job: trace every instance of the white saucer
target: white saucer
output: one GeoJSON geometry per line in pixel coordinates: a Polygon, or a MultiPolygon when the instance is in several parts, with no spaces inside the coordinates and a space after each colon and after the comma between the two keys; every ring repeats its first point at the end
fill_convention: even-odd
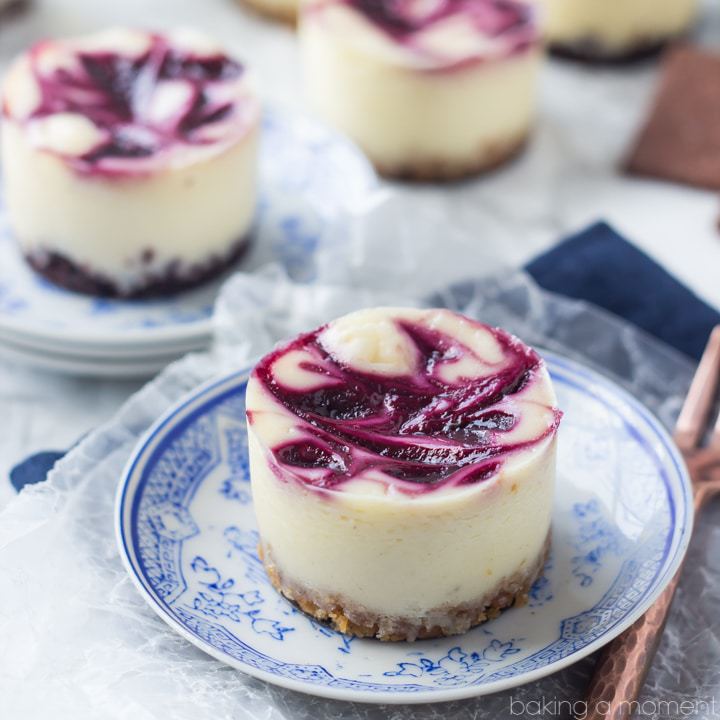
{"type": "Polygon", "coordinates": [[[176,355],[150,357],[136,360],[93,359],[57,354],[27,352],[23,348],[5,341],[0,344],[0,358],[23,367],[30,367],[51,372],[85,377],[132,378],[150,378],[176,359],[176,355]]]}
{"type": "Polygon", "coordinates": [[[145,360],[161,356],[173,359],[192,351],[206,349],[212,339],[210,335],[204,335],[177,342],[169,342],[158,345],[133,344],[114,346],[107,346],[99,344],[65,344],[55,343],[44,338],[9,332],[0,326],[0,349],[4,346],[14,347],[28,354],[41,356],[54,355],[61,357],[70,356],[90,362],[111,361],[119,362],[145,360]]]}
{"type": "Polygon", "coordinates": [[[116,518],[119,548],[129,573],[152,609],[183,637],[222,662],[268,682],[307,693],[344,700],[383,703],[415,703],[454,700],[511,688],[552,673],[591,653],[623,631],[646,610],[674,575],[686,550],[692,526],[692,494],[685,466],[669,436],[652,414],[618,386],[589,369],[561,357],[546,355],[564,416],[559,445],[559,469],[551,557],[526,607],[513,609],[462,636],[411,643],[385,643],[342,636],[298,611],[272,589],[256,553],[258,540],[249,485],[244,396],[247,374],[242,372],[204,386],[164,415],[142,439],[127,466],[118,491],[116,518]]]}

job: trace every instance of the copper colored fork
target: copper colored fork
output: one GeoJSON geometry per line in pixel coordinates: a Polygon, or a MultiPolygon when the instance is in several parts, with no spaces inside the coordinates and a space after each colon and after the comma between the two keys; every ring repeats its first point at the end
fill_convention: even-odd
{"type": "MultiPolygon", "coordinates": [[[[597,663],[583,707],[582,720],[622,720],[629,717],[643,684],[660,640],[681,573],[681,567],[663,592],[647,612],[630,627],[604,648],[597,663]]],[[[710,415],[713,408],[720,378],[720,326],[715,326],[694,377],[676,426],[674,438],[687,464],[693,485],[695,519],[711,497],[720,492],[720,417],[710,431],[710,415]],[[709,440],[703,443],[709,431],[709,440]]]]}

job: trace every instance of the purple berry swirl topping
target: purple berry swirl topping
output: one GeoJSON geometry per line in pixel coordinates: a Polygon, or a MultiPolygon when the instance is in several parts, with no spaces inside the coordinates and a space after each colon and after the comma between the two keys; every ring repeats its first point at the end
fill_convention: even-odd
{"type": "Polygon", "coordinates": [[[535,10],[531,3],[521,0],[308,0],[305,16],[309,21],[313,15],[335,24],[332,28],[335,34],[347,32],[351,42],[361,42],[361,28],[348,29],[348,23],[337,19],[348,11],[363,19],[365,25],[375,29],[396,50],[404,51],[409,60],[427,68],[458,68],[486,59],[515,55],[538,45],[540,40],[535,10]]]}
{"type": "Polygon", "coordinates": [[[489,37],[495,37],[524,27],[531,23],[533,15],[529,4],[512,0],[422,0],[344,0],[351,6],[389,34],[397,38],[403,38],[427,29],[433,25],[458,15],[463,15],[470,19],[477,32],[489,37]]]}
{"type": "Polygon", "coordinates": [[[238,140],[257,124],[259,107],[242,65],[201,34],[186,30],[165,35],[119,28],[80,38],[39,42],[16,61],[8,76],[2,106],[3,117],[23,124],[30,143],[63,158],[78,172],[109,175],[144,174],[165,166],[175,167],[207,157],[238,140]]]}
{"type": "Polygon", "coordinates": [[[263,358],[252,373],[248,389],[248,418],[251,437],[260,442],[276,475],[281,479],[293,478],[312,487],[326,490],[375,489],[412,495],[484,483],[554,438],[561,417],[544,363],[536,352],[509,334],[445,310],[379,309],[351,314],[293,340],[263,358]]]}

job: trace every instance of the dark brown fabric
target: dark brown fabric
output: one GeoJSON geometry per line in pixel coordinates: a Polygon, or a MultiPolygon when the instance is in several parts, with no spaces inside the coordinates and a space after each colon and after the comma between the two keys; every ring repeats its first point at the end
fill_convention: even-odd
{"type": "Polygon", "coordinates": [[[705,51],[689,46],[678,46],[669,51],[663,61],[660,84],[649,116],[624,164],[628,173],[672,181],[699,187],[720,190],[720,54],[705,51]]]}

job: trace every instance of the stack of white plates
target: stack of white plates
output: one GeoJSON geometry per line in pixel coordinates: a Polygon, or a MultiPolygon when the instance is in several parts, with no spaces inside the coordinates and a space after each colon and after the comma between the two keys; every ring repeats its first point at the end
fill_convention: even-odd
{"type": "MultiPolygon", "coordinates": [[[[62,291],[35,277],[22,266],[22,258],[16,257],[14,271],[26,276],[21,287],[32,289],[31,293],[20,295],[12,293],[0,282],[0,356],[12,361],[48,370],[81,375],[124,377],[151,375],[181,355],[207,346],[210,340],[212,303],[219,284],[215,283],[199,291],[165,301],[133,303],[86,298],[62,291]]],[[[4,255],[11,254],[5,243],[0,243],[1,265],[5,271],[4,255]]]]}
{"type": "MultiPolygon", "coordinates": [[[[226,275],[196,290],[161,300],[123,301],[87,297],[61,290],[28,269],[13,240],[0,196],[0,355],[8,360],[48,370],[81,375],[123,377],[152,375],[180,355],[207,347],[211,340],[213,304],[226,275]]],[[[303,282],[312,282],[318,247],[342,214],[366,196],[375,185],[375,174],[361,153],[341,136],[304,118],[272,110],[264,117],[259,209],[251,247],[235,270],[252,272],[272,261],[283,266],[291,277],[303,282]]]]}

